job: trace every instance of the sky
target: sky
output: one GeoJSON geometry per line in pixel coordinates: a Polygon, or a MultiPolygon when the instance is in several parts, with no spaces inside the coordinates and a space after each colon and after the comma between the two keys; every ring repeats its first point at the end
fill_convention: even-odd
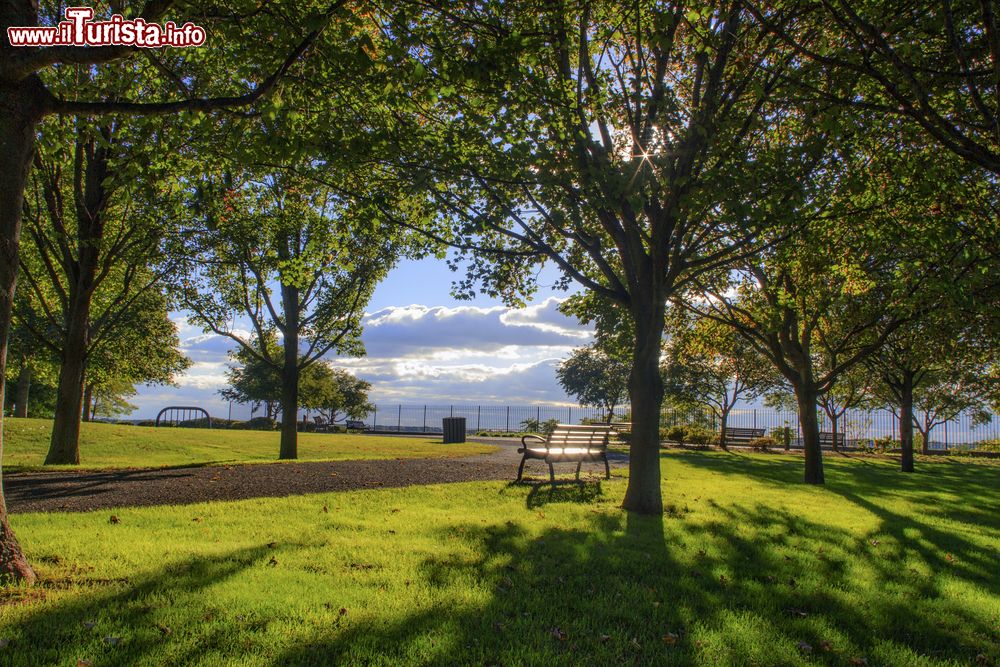
{"type": "MultiPolygon", "coordinates": [[[[554,369],[574,348],[591,342],[592,331],[558,312],[557,306],[569,293],[551,289],[555,274],[541,273],[539,292],[525,308],[509,308],[496,300],[481,296],[469,301],[460,301],[449,295],[454,275],[442,259],[403,260],[376,289],[366,311],[362,338],[368,354],[361,358],[330,358],[333,363],[372,383],[371,399],[379,404],[438,405],[458,404],[567,405],[576,403],[559,387],[554,369]]],[[[178,327],[182,352],[192,360],[193,366],[177,380],[178,387],[141,386],[132,403],[138,406],[131,418],[150,418],[167,405],[201,406],[217,417],[229,417],[230,405],[217,394],[224,386],[229,360],[227,353],[235,344],[231,339],[203,332],[180,312],[171,315],[178,327]]],[[[248,418],[249,406],[232,405],[232,418],[248,418]]]]}

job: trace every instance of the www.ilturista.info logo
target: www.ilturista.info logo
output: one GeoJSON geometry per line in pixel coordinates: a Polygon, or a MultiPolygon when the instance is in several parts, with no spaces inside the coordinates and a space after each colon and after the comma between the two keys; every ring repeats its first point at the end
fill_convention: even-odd
{"type": "Polygon", "coordinates": [[[127,19],[117,13],[105,21],[93,21],[94,9],[87,7],[70,7],[65,10],[66,19],[54,27],[7,27],[7,34],[10,45],[16,47],[64,45],[85,46],[130,46],[147,48],[202,46],[207,35],[203,28],[188,22],[179,27],[171,20],[162,25],[148,22],[141,18],[127,19]]]}

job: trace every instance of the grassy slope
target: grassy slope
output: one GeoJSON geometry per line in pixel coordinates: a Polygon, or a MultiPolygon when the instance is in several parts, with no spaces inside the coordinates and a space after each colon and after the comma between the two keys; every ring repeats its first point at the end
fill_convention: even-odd
{"type": "Polygon", "coordinates": [[[617,508],[625,487],[621,477],[579,490],[571,486],[531,488],[484,483],[391,489],[220,504],[116,511],[120,524],[109,523],[109,513],[13,515],[12,521],[44,583],[34,590],[7,590],[0,611],[0,664],[75,664],[78,657],[102,664],[747,664],[916,665],[1000,663],[1000,495],[1000,467],[964,463],[926,463],[915,475],[903,476],[887,462],[828,459],[826,488],[801,485],[801,458],[674,451],[664,456],[666,498],[672,503],[663,519],[631,519],[617,508]]]}
{"type": "MultiPolygon", "coordinates": [[[[236,430],[141,427],[84,422],[81,433],[81,467],[91,469],[137,467],[158,467],[215,463],[254,462],[272,462],[277,458],[280,433],[236,430]]],[[[350,434],[324,434],[302,433],[299,437],[299,460],[348,460],[472,455],[494,451],[494,447],[471,443],[443,446],[439,440],[350,434]]],[[[52,421],[36,419],[4,419],[4,469],[9,471],[41,468],[49,445],[52,421]]]]}

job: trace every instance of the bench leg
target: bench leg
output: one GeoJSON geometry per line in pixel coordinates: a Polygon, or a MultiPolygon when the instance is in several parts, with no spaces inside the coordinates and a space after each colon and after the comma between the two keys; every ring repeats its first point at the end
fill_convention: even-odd
{"type": "Polygon", "coordinates": [[[580,482],[580,475],[582,463],[582,461],[581,460],[578,464],[576,471],[576,481],[580,482]]]}
{"type": "Polygon", "coordinates": [[[549,469],[550,473],[550,481],[553,482],[555,481],[554,470],[552,462],[548,462],[549,469]]]}
{"type": "Polygon", "coordinates": [[[516,481],[522,481],[523,471],[527,458],[526,456],[523,456],[519,467],[516,481]]]}
{"type": "Polygon", "coordinates": [[[609,462],[606,455],[603,458],[606,469],[606,479],[610,480],[610,469],[609,462]]]}

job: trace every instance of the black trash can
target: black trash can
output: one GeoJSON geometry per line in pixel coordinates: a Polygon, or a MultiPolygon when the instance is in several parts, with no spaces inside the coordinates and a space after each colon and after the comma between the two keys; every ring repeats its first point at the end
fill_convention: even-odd
{"type": "Polygon", "coordinates": [[[466,419],[463,417],[450,417],[448,418],[443,418],[443,442],[447,444],[452,443],[464,443],[466,440],[466,419]]]}

